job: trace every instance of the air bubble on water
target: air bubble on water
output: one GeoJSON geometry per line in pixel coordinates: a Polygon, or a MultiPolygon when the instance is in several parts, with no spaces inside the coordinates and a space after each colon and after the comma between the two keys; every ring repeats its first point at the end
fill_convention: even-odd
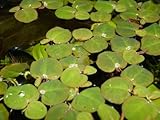
{"type": "Polygon", "coordinates": [[[78,67],[78,64],[70,64],[69,67],[70,68],[74,67],[78,67]]]}
{"type": "Polygon", "coordinates": [[[74,51],[77,49],[74,47],[71,49],[74,51]]]}
{"type": "Polygon", "coordinates": [[[94,88],[96,85],[97,84],[93,84],[94,88]]]}
{"type": "Polygon", "coordinates": [[[119,63],[115,63],[115,68],[120,68],[120,64],[119,63]]]}
{"type": "Polygon", "coordinates": [[[41,95],[42,94],[45,94],[47,92],[44,90],[40,90],[41,95]]]}
{"type": "Polygon", "coordinates": [[[105,37],[108,36],[104,33],[103,32],[101,36],[103,37],[105,37]]]}
{"type": "Polygon", "coordinates": [[[126,49],[127,50],[131,50],[131,46],[127,46],[126,49]]]}
{"type": "Polygon", "coordinates": [[[24,97],[25,95],[24,91],[21,91],[19,95],[20,97],[24,97]]]}
{"type": "Polygon", "coordinates": [[[111,106],[112,109],[115,109],[113,108],[115,107],[111,106]]]}

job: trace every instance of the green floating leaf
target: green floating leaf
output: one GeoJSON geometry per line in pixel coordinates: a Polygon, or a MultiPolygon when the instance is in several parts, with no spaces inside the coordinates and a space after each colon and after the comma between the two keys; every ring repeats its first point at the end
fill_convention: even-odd
{"type": "Polygon", "coordinates": [[[97,11],[95,12],[91,12],[90,17],[91,20],[95,22],[106,22],[110,21],[112,16],[111,15],[111,14],[101,11],[97,11]]]}
{"type": "Polygon", "coordinates": [[[105,119],[110,120],[119,120],[120,119],[120,115],[119,114],[114,108],[115,107],[112,107],[106,104],[101,104],[98,108],[98,110],[97,111],[99,116],[101,120],[107,120],[105,119]]]}
{"type": "Polygon", "coordinates": [[[152,23],[158,21],[160,18],[159,13],[160,9],[158,8],[160,8],[159,4],[156,4],[151,1],[145,1],[147,2],[143,2],[143,3],[140,10],[138,14],[139,17],[143,19],[140,21],[144,22],[141,24],[148,23],[152,23]]]}
{"type": "Polygon", "coordinates": [[[78,96],[76,96],[72,103],[72,107],[77,110],[79,111],[88,112],[94,112],[98,109],[99,105],[105,102],[105,101],[101,95],[100,90],[98,87],[90,87],[92,88],[88,88],[84,90],[81,92],[80,93],[78,96]]]}
{"type": "Polygon", "coordinates": [[[14,15],[17,20],[24,23],[29,23],[37,19],[38,18],[38,14],[36,10],[32,8],[23,8],[25,9],[18,10],[14,15]]]}
{"type": "Polygon", "coordinates": [[[131,92],[133,87],[132,82],[128,81],[130,80],[125,80],[124,78],[118,77],[113,77],[109,79],[102,84],[101,88],[101,92],[105,99],[109,101],[110,102],[117,104],[122,104],[130,95],[129,91],[130,92],[131,92]]]}
{"type": "Polygon", "coordinates": [[[133,91],[133,94],[139,97],[147,97],[148,99],[148,96],[152,93],[144,86],[140,85],[136,85],[133,91]]]}
{"type": "Polygon", "coordinates": [[[11,7],[13,8],[9,9],[9,12],[18,12],[16,11],[20,10],[20,6],[14,6],[16,7],[11,7]]]}
{"type": "Polygon", "coordinates": [[[44,118],[47,113],[47,108],[44,104],[39,101],[34,101],[30,102],[25,110],[25,112],[24,112],[26,117],[33,120],[34,119],[35,120],[36,119],[40,119],[44,118]]]}
{"type": "Polygon", "coordinates": [[[53,9],[54,10],[59,8],[63,6],[63,0],[42,0],[45,7],[49,9],[53,9]]]}
{"type": "Polygon", "coordinates": [[[30,8],[28,7],[33,8],[37,8],[41,7],[41,2],[38,0],[22,0],[20,4],[20,7],[23,8],[30,8]]]}
{"type": "Polygon", "coordinates": [[[121,23],[121,21],[117,23],[117,25],[116,32],[120,35],[126,37],[132,37],[136,35],[136,32],[135,32],[138,28],[137,24],[131,23],[127,21],[122,21],[121,23]]]}
{"type": "Polygon", "coordinates": [[[87,65],[89,66],[86,66],[83,72],[84,74],[91,75],[96,73],[97,71],[97,69],[95,67],[91,66],[87,65]]]}
{"type": "Polygon", "coordinates": [[[145,59],[143,55],[137,54],[139,53],[134,50],[127,50],[123,52],[123,56],[124,60],[128,62],[130,64],[138,64],[144,61],[144,59],[145,59]]]}
{"type": "Polygon", "coordinates": [[[47,114],[45,118],[45,120],[76,120],[77,112],[70,109],[68,105],[64,103],[59,104],[55,105],[49,109],[47,114]]]}
{"type": "Polygon", "coordinates": [[[115,32],[116,24],[114,22],[110,21],[111,22],[103,23],[99,25],[93,29],[93,35],[96,36],[100,36],[106,38],[106,40],[110,40],[111,39],[115,36],[115,32]]]}
{"type": "Polygon", "coordinates": [[[146,36],[142,38],[141,41],[141,49],[147,54],[156,56],[160,55],[160,48],[159,50],[160,46],[160,38],[155,37],[151,36],[146,36]]]}
{"type": "Polygon", "coordinates": [[[138,5],[137,4],[135,0],[126,0],[128,1],[124,0],[119,0],[117,3],[115,10],[118,12],[124,12],[131,8],[135,8],[136,9],[138,5]]]}
{"type": "Polygon", "coordinates": [[[53,81],[49,81],[41,84],[38,88],[39,92],[43,95],[41,95],[41,100],[44,104],[49,105],[53,105],[58,104],[63,102],[68,98],[69,94],[69,88],[68,88],[58,80],[53,80],[55,81],[51,80],[53,81]]]}
{"type": "Polygon", "coordinates": [[[55,12],[55,14],[58,18],[68,20],[73,19],[75,15],[74,15],[76,11],[76,9],[69,6],[63,6],[65,7],[58,8],[55,12]]]}
{"type": "Polygon", "coordinates": [[[151,84],[153,82],[154,78],[154,77],[152,73],[146,69],[140,66],[136,65],[132,65],[126,68],[126,69],[122,71],[121,76],[124,78],[129,80],[133,82],[134,85],[138,85],[147,86],[151,84]]]}
{"type": "Polygon", "coordinates": [[[127,64],[125,60],[123,58],[121,54],[114,52],[109,51],[105,51],[105,52],[100,53],[98,56],[96,63],[98,67],[102,70],[106,72],[112,72],[117,69],[121,69],[125,68],[127,64]]]}
{"type": "Polygon", "coordinates": [[[75,18],[79,20],[86,20],[90,18],[90,14],[89,13],[85,11],[80,11],[80,10],[75,13],[75,18]]]}
{"type": "Polygon", "coordinates": [[[9,108],[17,110],[20,110],[25,108],[29,102],[33,101],[38,100],[39,96],[39,93],[36,87],[30,84],[24,84],[26,85],[18,86],[12,86],[7,89],[7,91],[4,96],[4,102],[9,108]]]}
{"type": "Polygon", "coordinates": [[[96,53],[100,52],[108,47],[108,43],[107,42],[104,38],[99,36],[94,36],[96,37],[93,37],[89,40],[85,42],[84,42],[83,46],[88,52],[92,53],[96,53]]]}
{"type": "Polygon", "coordinates": [[[146,100],[146,99],[135,96],[132,96],[130,97],[124,102],[122,106],[122,110],[124,114],[125,117],[130,120],[155,120],[156,116],[158,115],[158,111],[156,107],[155,107],[153,103],[148,103],[150,102],[146,100]],[[140,113],[142,114],[139,114],[140,113]]]}
{"type": "Polygon", "coordinates": [[[79,88],[70,88],[69,91],[69,98],[68,96],[67,101],[69,101],[73,100],[78,93],[79,92],[79,88]]]}
{"type": "Polygon", "coordinates": [[[112,13],[112,12],[114,8],[114,4],[112,2],[108,1],[96,1],[95,6],[94,4],[94,8],[98,11],[102,11],[108,13],[112,13]]]}
{"type": "Polygon", "coordinates": [[[12,78],[16,77],[20,75],[20,73],[24,72],[25,70],[29,68],[28,64],[24,63],[16,63],[8,65],[1,69],[0,74],[3,78],[12,78]]]}
{"type": "Polygon", "coordinates": [[[81,28],[73,30],[72,34],[75,39],[81,41],[87,40],[91,38],[92,37],[92,33],[91,30],[90,30],[86,28],[81,28]]]}
{"type": "Polygon", "coordinates": [[[9,113],[6,108],[1,102],[0,105],[0,120],[8,120],[9,118],[9,113]]]}
{"type": "Polygon", "coordinates": [[[160,38],[160,25],[156,24],[158,23],[154,23],[149,26],[144,28],[143,30],[145,31],[145,35],[150,36],[156,37],[160,38]]]}
{"type": "Polygon", "coordinates": [[[140,47],[140,42],[133,38],[122,37],[120,36],[116,36],[110,41],[111,45],[111,49],[116,52],[123,52],[127,50],[133,50],[137,51],[140,47]]]}
{"type": "Polygon", "coordinates": [[[124,20],[128,20],[132,19],[136,21],[137,19],[138,13],[137,9],[133,8],[129,9],[127,11],[120,13],[120,17],[124,20]]]}
{"type": "Polygon", "coordinates": [[[54,42],[54,43],[61,44],[59,43],[64,43],[68,42],[71,38],[72,37],[71,32],[67,29],[66,29],[59,27],[55,27],[51,29],[46,33],[46,38],[47,38],[54,42]]]}
{"type": "Polygon", "coordinates": [[[72,49],[73,45],[71,44],[54,44],[56,45],[48,46],[47,45],[46,50],[48,54],[48,55],[54,58],[59,59],[69,56],[72,54],[72,49]]]}
{"type": "Polygon", "coordinates": [[[86,81],[87,83],[88,77],[87,76],[80,73],[81,72],[79,68],[77,67],[70,67],[72,68],[68,68],[64,70],[61,76],[61,81],[66,85],[70,87],[78,87],[82,86],[86,81]]]}
{"type": "Polygon", "coordinates": [[[8,85],[6,85],[8,84],[2,81],[0,81],[0,95],[4,95],[6,93],[8,85]]]}
{"type": "Polygon", "coordinates": [[[63,70],[63,68],[59,61],[55,60],[57,59],[49,58],[44,58],[46,59],[42,59],[37,61],[32,62],[30,69],[31,74],[34,78],[49,79],[54,80],[60,77],[61,74],[63,70]]]}
{"type": "Polygon", "coordinates": [[[78,46],[75,45],[72,49],[73,54],[75,57],[79,57],[79,58],[83,56],[89,56],[91,54],[83,48],[82,45],[78,45],[78,46]]]}
{"type": "Polygon", "coordinates": [[[81,112],[77,114],[77,119],[75,120],[93,120],[93,117],[91,113],[87,112],[81,112]]]}
{"type": "Polygon", "coordinates": [[[48,56],[47,52],[45,50],[45,46],[38,44],[34,46],[33,45],[32,54],[35,60],[44,59],[42,58],[47,58],[48,56]]]}
{"type": "Polygon", "coordinates": [[[78,10],[83,11],[90,12],[92,10],[93,6],[92,2],[88,0],[75,0],[72,5],[72,7],[78,10]]]}

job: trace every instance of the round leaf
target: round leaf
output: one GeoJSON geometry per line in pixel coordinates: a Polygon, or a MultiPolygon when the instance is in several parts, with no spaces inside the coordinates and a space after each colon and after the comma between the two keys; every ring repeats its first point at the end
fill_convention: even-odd
{"type": "Polygon", "coordinates": [[[90,17],[89,13],[85,11],[80,11],[80,10],[75,13],[75,18],[79,20],[86,20],[90,18],[90,17]]]}
{"type": "Polygon", "coordinates": [[[72,103],[73,108],[79,111],[88,112],[94,112],[98,109],[99,105],[105,102],[105,101],[101,95],[100,93],[100,89],[97,87],[90,87],[92,88],[88,88],[84,90],[77,96],[75,98],[72,103]]]}
{"type": "Polygon", "coordinates": [[[89,29],[85,28],[81,28],[73,30],[72,34],[75,39],[78,40],[83,41],[91,38],[92,37],[92,33],[89,29]]]}
{"type": "Polygon", "coordinates": [[[121,69],[125,68],[127,64],[122,57],[121,54],[114,52],[109,51],[105,51],[105,52],[100,53],[98,56],[96,63],[98,67],[102,70],[106,72],[112,72],[116,69],[121,69]]]}
{"type": "Polygon", "coordinates": [[[46,33],[46,38],[50,39],[51,40],[55,43],[61,44],[59,43],[66,43],[67,42],[71,39],[72,35],[71,37],[71,32],[67,29],[66,29],[59,27],[55,27],[51,29],[46,33]]]}
{"type": "Polygon", "coordinates": [[[4,95],[6,93],[8,85],[7,84],[7,83],[0,81],[0,95],[4,95]]]}
{"type": "Polygon", "coordinates": [[[37,0],[22,0],[20,4],[20,7],[25,8],[29,8],[29,7],[33,8],[37,8],[41,7],[41,2],[37,0]]]}
{"type": "Polygon", "coordinates": [[[72,68],[68,68],[64,70],[61,76],[61,81],[66,85],[70,87],[79,87],[83,85],[88,79],[88,77],[87,76],[80,73],[80,69],[77,67],[70,67],[72,68]]]}
{"type": "Polygon", "coordinates": [[[55,12],[55,14],[58,18],[63,19],[70,20],[68,19],[73,19],[74,17],[74,15],[76,11],[75,9],[69,6],[63,6],[65,7],[58,8],[55,12]]]}
{"type": "Polygon", "coordinates": [[[121,76],[124,78],[129,80],[133,82],[134,85],[138,85],[147,86],[151,84],[153,82],[154,78],[154,77],[152,73],[146,69],[140,66],[136,65],[132,65],[126,68],[126,69],[122,71],[121,76]]]}
{"type": "Polygon", "coordinates": [[[110,120],[119,120],[120,118],[120,116],[118,112],[112,107],[106,104],[101,104],[98,108],[98,110],[97,111],[99,116],[101,120],[107,120],[105,119],[110,120]]]}
{"type": "Polygon", "coordinates": [[[97,12],[92,12],[90,15],[90,19],[95,22],[106,22],[110,21],[112,16],[110,16],[112,15],[106,12],[100,11],[95,11],[97,12]]]}
{"type": "Polygon", "coordinates": [[[84,112],[80,112],[79,114],[78,112],[77,119],[75,120],[93,120],[93,118],[91,114],[92,113],[84,112]]]}
{"type": "Polygon", "coordinates": [[[97,69],[95,67],[91,66],[87,65],[89,66],[86,66],[83,72],[84,74],[91,75],[96,73],[97,71],[97,69]]]}
{"type": "Polygon", "coordinates": [[[149,119],[150,120],[154,120],[158,113],[158,111],[154,105],[145,99],[144,98],[140,98],[136,96],[132,96],[130,97],[126,100],[122,106],[122,110],[126,118],[130,120],[145,120],[149,119]],[[140,113],[142,114],[139,114],[140,113]]]}
{"type": "Polygon", "coordinates": [[[84,42],[83,46],[88,52],[92,53],[96,53],[100,52],[108,47],[108,44],[106,40],[102,37],[96,36],[98,37],[93,37],[89,40],[85,42],[84,42]]]}
{"type": "Polygon", "coordinates": [[[8,120],[9,118],[9,113],[5,107],[1,102],[0,104],[0,119],[3,120],[8,120]]]}
{"type": "Polygon", "coordinates": [[[43,3],[46,8],[55,10],[56,9],[57,9],[63,6],[63,0],[43,0],[43,3]]]}
{"type": "Polygon", "coordinates": [[[54,80],[55,79],[59,78],[59,77],[61,74],[63,70],[63,68],[59,61],[55,60],[57,59],[49,58],[45,58],[47,59],[43,59],[36,61],[32,62],[30,69],[31,75],[35,78],[50,79],[54,80]]]}
{"type": "Polygon", "coordinates": [[[159,50],[160,46],[160,38],[150,36],[146,36],[142,38],[141,41],[141,49],[147,54],[156,56],[160,55],[160,48],[159,50]]]}
{"type": "Polygon", "coordinates": [[[30,119],[40,119],[44,118],[47,113],[47,108],[44,104],[39,101],[34,101],[30,103],[29,103],[26,109],[25,108],[25,112],[24,112],[26,117],[30,119]]]}
{"type": "Polygon", "coordinates": [[[36,10],[32,8],[23,8],[25,9],[18,10],[14,15],[17,20],[24,23],[29,23],[37,19],[38,18],[38,14],[36,10]]]}
{"type": "Polygon", "coordinates": [[[143,55],[139,55],[136,51],[132,50],[127,50],[123,52],[123,56],[124,60],[128,62],[130,64],[137,64],[143,62],[145,58],[144,57],[143,55]]]}
{"type": "Polygon", "coordinates": [[[102,84],[101,88],[101,92],[105,99],[109,101],[110,102],[117,104],[120,104],[124,102],[130,95],[130,93],[128,92],[132,91],[133,86],[131,82],[120,77],[113,77],[109,79],[102,84]]]}
{"type": "Polygon", "coordinates": [[[49,105],[53,105],[58,104],[63,102],[68,98],[69,94],[69,88],[68,88],[58,80],[53,80],[55,81],[51,80],[53,81],[49,81],[41,84],[38,89],[41,94],[42,94],[41,99],[44,104],[49,105]]]}

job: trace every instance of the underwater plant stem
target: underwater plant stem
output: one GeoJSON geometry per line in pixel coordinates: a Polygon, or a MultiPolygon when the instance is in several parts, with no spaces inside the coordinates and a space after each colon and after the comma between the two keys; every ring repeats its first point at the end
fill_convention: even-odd
{"type": "Polygon", "coordinates": [[[124,114],[125,113],[121,112],[120,120],[124,120],[124,114]]]}

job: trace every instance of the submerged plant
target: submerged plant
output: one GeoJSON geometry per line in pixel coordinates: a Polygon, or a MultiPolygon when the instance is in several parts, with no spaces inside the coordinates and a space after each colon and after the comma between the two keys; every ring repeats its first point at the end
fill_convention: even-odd
{"type": "MultiPolygon", "coordinates": [[[[153,68],[149,69],[145,64],[149,58],[145,56],[153,57],[157,57],[159,62],[160,48],[160,4],[156,4],[151,1],[141,2],[137,2],[133,0],[120,0],[116,1],[112,0],[107,1],[99,0],[22,0],[19,5],[10,9],[10,12],[14,12],[14,15],[17,20],[24,23],[29,23],[36,20],[38,17],[38,10],[46,8],[53,10],[53,13],[60,19],[64,19],[64,21],[73,19],[84,22],[91,21],[90,28],[84,27],[72,30],[58,26],[54,26],[48,31],[46,31],[46,37],[36,44],[30,47],[30,52],[26,51],[35,59],[31,64],[23,63],[9,63],[2,68],[0,72],[0,89],[1,101],[3,101],[0,105],[0,118],[6,120],[7,120],[9,115],[7,109],[21,110],[27,118],[32,119],[59,120],[91,120],[95,119],[108,120],[122,120],[126,119],[131,120],[160,120],[160,110],[159,106],[160,100],[160,91],[157,84],[159,84],[160,80],[159,76],[160,70],[160,63],[156,62],[156,73],[153,68]],[[21,84],[16,80],[19,75],[24,76],[26,83],[21,84]],[[102,72],[104,76],[93,78],[102,72]],[[34,80],[33,84],[31,83],[30,78],[34,80]]],[[[148,65],[153,66],[153,64],[147,63],[148,65]]]]}

